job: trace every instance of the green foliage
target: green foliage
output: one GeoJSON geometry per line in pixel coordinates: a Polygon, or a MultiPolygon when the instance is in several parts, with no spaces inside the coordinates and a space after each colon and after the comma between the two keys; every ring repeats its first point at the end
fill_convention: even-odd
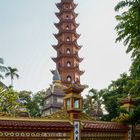
{"type": "Polygon", "coordinates": [[[35,94],[31,93],[33,92],[27,91],[21,91],[19,94],[20,103],[24,106],[26,107],[29,112],[31,117],[37,117],[41,116],[43,103],[44,97],[45,92],[44,91],[40,91],[35,94]]]}
{"type": "Polygon", "coordinates": [[[117,37],[116,41],[123,41],[124,45],[127,46],[127,50],[126,51],[127,53],[131,53],[132,60],[132,64],[130,68],[130,78],[132,78],[128,81],[131,87],[131,88],[129,91],[130,93],[139,95],[138,94],[140,93],[140,0],[123,0],[118,3],[115,8],[116,11],[119,11],[123,9],[123,12],[119,15],[116,16],[116,20],[118,21],[118,24],[115,29],[117,32],[117,37]]]}
{"type": "Polygon", "coordinates": [[[38,117],[40,117],[42,113],[43,102],[44,98],[45,91],[40,91],[38,92],[33,96],[32,101],[30,112],[31,116],[38,117]]]}
{"type": "Polygon", "coordinates": [[[135,126],[136,125],[140,123],[140,105],[138,105],[134,110],[134,111],[129,113],[129,124],[131,124],[135,126]]]}
{"type": "MultiPolygon", "coordinates": [[[[140,0],[122,0],[115,6],[115,11],[120,12],[121,12],[121,14],[116,16],[116,20],[118,21],[117,27],[116,25],[115,30],[117,31],[117,35],[116,42],[118,42],[123,41],[123,45],[127,46],[126,52],[131,54],[132,61],[132,65],[130,68],[130,77],[126,74],[121,75],[121,77],[115,81],[114,80],[110,86],[109,85],[108,91],[104,96],[104,102],[106,106],[106,108],[109,113],[109,118],[111,119],[116,117],[119,116],[119,111],[120,113],[119,106],[119,101],[121,98],[125,98],[125,96],[129,93],[134,97],[138,99],[139,98],[140,88],[140,0]]],[[[128,121],[132,123],[136,119],[132,118],[135,116],[135,110],[134,112],[129,114],[129,116],[128,121]]],[[[118,118],[120,120],[125,117],[123,115],[118,118]]],[[[139,101],[138,104],[140,103],[139,101]]]]}
{"type": "Polygon", "coordinates": [[[116,117],[120,114],[120,106],[119,101],[120,103],[121,99],[125,98],[129,92],[129,89],[128,82],[130,78],[126,73],[124,73],[120,75],[120,79],[119,77],[116,81],[112,81],[112,82],[108,87],[105,91],[104,89],[103,100],[104,98],[105,109],[106,109],[108,113],[109,114],[105,116],[104,115],[103,120],[107,120],[109,121],[116,117]]]}
{"type": "Polygon", "coordinates": [[[124,40],[124,44],[125,46],[128,45],[127,49],[127,53],[132,52],[132,56],[133,58],[137,55],[139,51],[138,50],[140,47],[140,1],[136,0],[129,0],[131,1],[126,0],[118,3],[115,8],[116,11],[121,11],[119,10],[127,7],[128,9],[121,13],[121,15],[117,15],[116,18],[118,22],[118,24],[115,29],[116,29],[118,37],[117,37],[116,41],[120,41],[124,40]]]}
{"type": "Polygon", "coordinates": [[[132,139],[135,138],[135,131],[137,124],[140,124],[140,105],[139,105],[137,106],[136,106],[134,110],[131,112],[129,112],[125,110],[121,110],[120,115],[115,118],[112,119],[112,121],[118,122],[129,125],[130,127],[131,125],[131,131],[132,129],[131,134],[132,139]]]}
{"type": "Polygon", "coordinates": [[[30,107],[32,103],[32,92],[28,91],[20,91],[19,94],[19,100],[22,106],[26,108],[29,113],[31,108],[30,107]]]}
{"type": "Polygon", "coordinates": [[[9,114],[14,116],[16,114],[17,110],[16,110],[20,105],[18,101],[19,97],[18,96],[18,92],[14,91],[12,88],[8,88],[6,89],[0,88],[0,112],[5,112],[9,114]]]}

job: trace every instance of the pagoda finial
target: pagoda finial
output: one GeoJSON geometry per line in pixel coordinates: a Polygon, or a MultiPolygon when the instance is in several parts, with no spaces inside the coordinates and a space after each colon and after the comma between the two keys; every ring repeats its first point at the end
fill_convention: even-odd
{"type": "Polygon", "coordinates": [[[61,78],[59,73],[56,67],[56,70],[53,71],[53,81],[61,81],[61,78]]]}

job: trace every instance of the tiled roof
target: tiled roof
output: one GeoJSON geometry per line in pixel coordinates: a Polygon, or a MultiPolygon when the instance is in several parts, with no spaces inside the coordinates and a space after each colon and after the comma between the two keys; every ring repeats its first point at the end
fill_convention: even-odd
{"type": "Polygon", "coordinates": [[[48,88],[47,92],[46,92],[45,98],[48,98],[49,96],[54,95],[58,96],[58,97],[61,96],[61,97],[64,97],[65,96],[65,94],[62,87],[57,85],[53,85],[53,87],[48,88]],[[53,88],[53,90],[51,88],[53,88]],[[52,91],[51,91],[52,90],[52,91]]]}
{"type": "Polygon", "coordinates": [[[33,120],[35,121],[25,120],[8,120],[2,119],[4,120],[0,120],[0,129],[1,127],[4,128],[6,127],[11,128],[16,128],[14,127],[19,128],[21,127],[22,129],[26,127],[26,129],[38,129],[40,128],[45,129],[49,129],[62,128],[67,129],[65,128],[70,128],[72,127],[71,123],[67,121],[62,121],[64,122],[60,121],[46,121],[48,120],[44,121],[37,121],[33,120]]]}
{"type": "Polygon", "coordinates": [[[56,103],[52,104],[44,105],[43,110],[45,110],[51,108],[57,108],[61,109],[63,107],[63,103],[56,103]]]}
{"type": "MultiPolygon", "coordinates": [[[[70,120],[70,117],[66,110],[62,109],[63,110],[60,110],[50,115],[45,117],[45,118],[49,119],[58,120],[56,119],[61,120],[70,120]]],[[[79,115],[79,119],[82,120],[95,121],[95,118],[91,117],[85,113],[81,112],[79,115]]]]}
{"type": "Polygon", "coordinates": [[[80,120],[95,121],[95,117],[89,116],[88,114],[81,112],[79,115],[80,120]]]}
{"type": "Polygon", "coordinates": [[[94,128],[96,132],[97,131],[102,131],[103,129],[103,131],[107,130],[114,131],[127,131],[128,129],[128,127],[124,125],[118,123],[110,122],[82,122],[83,128],[86,129],[92,129],[92,132],[94,128]]]}
{"type": "Polygon", "coordinates": [[[66,110],[60,110],[50,115],[45,117],[45,118],[49,119],[58,120],[56,119],[61,120],[70,120],[69,114],[68,114],[66,110]]]}
{"type": "Polygon", "coordinates": [[[51,96],[64,97],[65,95],[62,89],[59,89],[55,87],[53,92],[51,92],[50,88],[48,89],[46,94],[45,97],[46,98],[50,97],[51,96]]]}
{"type": "Polygon", "coordinates": [[[83,85],[76,83],[78,84],[75,83],[68,86],[68,87],[64,89],[65,93],[68,93],[72,91],[72,92],[81,93],[86,87],[87,89],[87,85],[83,85]]]}

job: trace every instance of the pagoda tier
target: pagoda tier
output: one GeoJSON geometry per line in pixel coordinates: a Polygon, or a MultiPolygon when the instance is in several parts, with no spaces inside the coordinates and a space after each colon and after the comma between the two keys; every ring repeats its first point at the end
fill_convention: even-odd
{"type": "Polygon", "coordinates": [[[79,75],[83,75],[85,71],[79,70],[80,69],[75,67],[69,68],[65,67],[65,70],[63,71],[63,68],[59,68],[60,73],[61,75],[62,71],[65,72],[69,72],[67,71],[71,72],[75,72],[79,74],[79,75]]]}
{"type": "Polygon", "coordinates": [[[58,6],[59,12],[57,13],[55,13],[59,20],[59,22],[54,24],[58,30],[58,33],[54,35],[58,42],[58,44],[57,45],[53,45],[53,47],[57,52],[57,57],[52,58],[52,59],[56,64],[56,66],[60,74],[62,84],[67,85],[67,86],[71,83],[73,82],[80,83],[80,74],[81,76],[84,72],[79,69],[79,63],[84,59],[79,57],[78,52],[80,49],[82,47],[77,44],[77,41],[80,36],[76,31],[76,30],[79,25],[79,24],[76,23],[75,19],[77,16],[78,14],[73,10],[75,9],[77,5],[74,2],[74,0],[61,0],[61,2],[56,4],[57,8],[58,6]]]}
{"type": "Polygon", "coordinates": [[[53,56],[52,59],[54,62],[59,62],[60,60],[65,58],[66,57],[70,59],[74,59],[73,58],[77,60],[78,62],[82,62],[83,60],[83,58],[81,58],[78,56],[74,54],[73,55],[61,54],[63,55],[59,55],[59,56],[54,58],[53,56]]]}
{"type": "Polygon", "coordinates": [[[62,14],[63,16],[64,11],[65,13],[66,14],[70,14],[68,13],[72,14],[72,15],[74,19],[79,15],[73,11],[72,12],[70,8],[69,10],[64,10],[58,13],[55,13],[55,15],[59,18],[62,14]]]}
{"type": "Polygon", "coordinates": [[[61,46],[62,45],[70,45],[74,45],[75,48],[79,50],[82,48],[82,45],[79,45],[75,42],[68,42],[67,44],[67,42],[64,44],[64,42],[62,43],[57,44],[59,45],[52,45],[52,47],[56,50],[58,50],[61,46]]]}
{"type": "Polygon", "coordinates": [[[55,25],[57,29],[61,28],[61,24],[63,27],[66,23],[71,24],[72,24],[72,25],[75,29],[80,25],[70,20],[67,21],[67,22],[64,20],[60,20],[62,21],[58,23],[54,23],[54,25],[55,25]]]}
{"type": "Polygon", "coordinates": [[[60,36],[61,37],[64,33],[68,34],[66,33],[70,33],[75,36],[75,37],[77,40],[80,36],[80,34],[75,33],[75,30],[71,31],[63,30],[65,31],[62,31],[57,34],[53,34],[57,40],[60,36]]]}
{"type": "Polygon", "coordinates": [[[59,10],[62,10],[65,5],[66,10],[69,4],[71,7],[71,9],[75,9],[77,6],[77,4],[76,4],[71,1],[70,1],[64,0],[66,1],[61,1],[61,3],[57,3],[56,5],[59,10]]]}

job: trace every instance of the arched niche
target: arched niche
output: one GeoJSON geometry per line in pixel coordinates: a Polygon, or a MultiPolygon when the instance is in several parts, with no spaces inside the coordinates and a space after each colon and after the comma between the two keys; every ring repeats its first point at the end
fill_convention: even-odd
{"type": "Polygon", "coordinates": [[[68,42],[70,41],[70,37],[68,35],[66,38],[67,43],[68,42]]]}
{"type": "Polygon", "coordinates": [[[67,61],[67,67],[70,67],[71,66],[71,62],[69,61],[67,61]]]}
{"type": "Polygon", "coordinates": [[[69,30],[70,28],[68,24],[66,27],[66,30],[69,30]]]}
{"type": "Polygon", "coordinates": [[[66,54],[70,54],[71,52],[69,48],[68,49],[67,47],[66,54]]]}
{"type": "Polygon", "coordinates": [[[73,81],[72,80],[71,76],[69,75],[68,75],[66,80],[69,82],[73,81]]]}

